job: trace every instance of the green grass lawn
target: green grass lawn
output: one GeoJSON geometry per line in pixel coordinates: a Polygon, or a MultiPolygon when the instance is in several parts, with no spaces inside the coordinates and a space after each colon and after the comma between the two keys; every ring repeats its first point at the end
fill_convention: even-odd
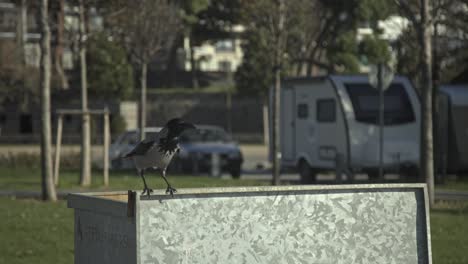
{"type": "Polygon", "coordinates": [[[445,263],[450,264],[461,263],[468,263],[468,207],[466,207],[462,210],[433,210],[431,213],[431,228],[432,244],[433,262],[434,264],[445,263]]]}
{"type": "MultiPolygon", "coordinates": [[[[84,188],[79,185],[79,171],[69,171],[60,172],[60,181],[57,190],[87,190],[92,189],[101,191],[110,190],[138,190],[143,188],[143,184],[141,179],[134,170],[128,171],[111,172],[109,179],[109,187],[104,187],[103,182],[102,171],[93,171],[92,183],[89,188],[84,188]]],[[[40,174],[40,170],[33,170],[26,168],[10,168],[0,167],[0,190],[40,190],[41,183],[40,174]]],[[[220,179],[207,176],[197,176],[175,175],[168,174],[168,181],[176,188],[209,187],[232,186],[240,186],[267,185],[269,182],[253,180],[220,179]]],[[[149,187],[156,189],[165,189],[166,185],[159,172],[149,170],[145,175],[149,187]]]]}
{"type": "MultiPolygon", "coordinates": [[[[60,174],[60,185],[56,188],[63,190],[87,190],[92,189],[101,191],[108,190],[114,190],[143,189],[141,178],[137,176],[135,170],[123,171],[110,171],[110,187],[103,187],[103,182],[102,171],[93,171],[93,179],[90,188],[83,188],[78,184],[79,180],[79,170],[62,170],[60,174]]],[[[40,190],[40,169],[22,168],[9,168],[0,165],[0,190],[40,190]]],[[[169,180],[174,187],[209,187],[232,186],[270,185],[269,181],[248,180],[220,179],[204,176],[172,175],[169,171],[168,176],[169,180]]],[[[468,177],[464,177],[458,179],[450,178],[446,180],[444,184],[440,184],[436,185],[436,189],[440,190],[463,191],[468,191],[468,177]]],[[[158,171],[150,170],[145,174],[149,186],[154,189],[165,189],[165,184],[158,171]]]]}
{"type": "Polygon", "coordinates": [[[0,263],[7,263],[11,264],[16,263],[73,263],[74,246],[73,241],[73,210],[66,208],[66,203],[62,201],[55,203],[45,203],[40,201],[30,200],[14,200],[7,198],[0,198],[0,263]]]}
{"type": "Polygon", "coordinates": [[[444,184],[436,185],[436,188],[441,190],[460,191],[467,191],[468,193],[468,177],[466,176],[462,177],[457,178],[459,179],[450,178],[446,180],[445,180],[444,184]]]}

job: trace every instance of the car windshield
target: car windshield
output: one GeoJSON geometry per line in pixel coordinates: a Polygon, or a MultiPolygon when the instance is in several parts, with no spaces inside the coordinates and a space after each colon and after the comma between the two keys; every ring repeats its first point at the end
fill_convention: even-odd
{"type": "Polygon", "coordinates": [[[183,142],[227,142],[231,141],[231,139],[227,133],[221,129],[205,129],[201,128],[203,129],[192,130],[188,130],[181,135],[180,137],[180,141],[183,142]]]}

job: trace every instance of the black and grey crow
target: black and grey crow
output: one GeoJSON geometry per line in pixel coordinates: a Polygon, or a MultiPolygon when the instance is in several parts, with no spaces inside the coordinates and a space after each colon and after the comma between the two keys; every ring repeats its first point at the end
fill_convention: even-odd
{"type": "Polygon", "coordinates": [[[134,149],[124,156],[124,158],[132,158],[139,174],[142,178],[144,183],[143,196],[146,192],[148,196],[154,191],[148,187],[144,175],[144,171],[149,168],[160,169],[163,177],[167,185],[166,193],[169,193],[172,197],[176,190],[171,186],[166,177],[166,170],[174,155],[178,151],[179,147],[178,143],[180,134],[186,130],[196,128],[193,124],[186,122],[179,118],[174,118],[167,122],[164,128],[153,138],[144,140],[137,144],[134,149]]]}

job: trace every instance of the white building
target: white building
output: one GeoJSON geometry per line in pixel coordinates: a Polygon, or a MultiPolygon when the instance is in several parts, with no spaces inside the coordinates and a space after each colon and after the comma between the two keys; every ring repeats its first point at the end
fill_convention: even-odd
{"type": "MultiPolygon", "coordinates": [[[[382,33],[380,36],[380,38],[391,42],[396,40],[400,37],[404,30],[408,28],[409,24],[409,20],[403,17],[394,15],[395,16],[390,16],[386,19],[378,22],[378,26],[381,31],[382,29],[382,33]]],[[[357,37],[358,41],[362,40],[366,36],[373,34],[373,30],[368,26],[364,26],[357,29],[358,34],[357,37]]]]}
{"type": "MultiPolygon", "coordinates": [[[[378,22],[378,27],[382,32],[378,38],[385,40],[389,43],[389,49],[391,49],[391,43],[395,42],[403,33],[408,27],[410,23],[409,20],[403,17],[394,15],[396,16],[390,16],[386,19],[378,22]]],[[[364,26],[357,29],[357,40],[360,41],[365,37],[373,34],[373,29],[368,26],[364,26]]],[[[361,72],[366,73],[370,71],[369,65],[361,64],[360,69],[361,72]]],[[[392,50],[391,50],[393,62],[396,60],[396,53],[392,50]]]]}
{"type": "MultiPolygon", "coordinates": [[[[239,25],[232,28],[232,30],[234,37],[231,39],[226,39],[213,42],[205,42],[200,46],[194,47],[194,54],[195,60],[198,65],[198,70],[203,71],[211,71],[232,72],[236,71],[237,67],[241,64],[243,55],[240,34],[244,31],[244,27],[239,25]]],[[[189,71],[191,70],[190,55],[190,42],[189,38],[185,38],[184,40],[182,53],[184,58],[183,70],[189,71]]]]}

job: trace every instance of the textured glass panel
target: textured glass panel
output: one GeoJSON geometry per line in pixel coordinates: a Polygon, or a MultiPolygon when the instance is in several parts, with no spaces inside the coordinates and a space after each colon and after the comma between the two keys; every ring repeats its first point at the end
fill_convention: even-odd
{"type": "Polygon", "coordinates": [[[313,191],[307,190],[280,192],[234,193],[193,196],[176,195],[174,199],[145,201],[140,201],[139,234],[139,244],[141,263],[427,263],[427,242],[423,196],[413,190],[392,190],[382,191],[362,190],[348,191],[313,191]]]}

